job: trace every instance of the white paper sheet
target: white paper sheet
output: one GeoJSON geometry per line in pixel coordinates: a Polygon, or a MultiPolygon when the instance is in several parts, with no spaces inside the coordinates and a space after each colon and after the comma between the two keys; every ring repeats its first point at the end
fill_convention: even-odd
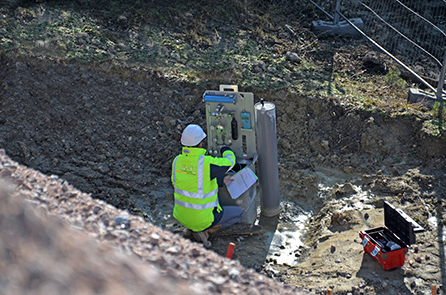
{"type": "Polygon", "coordinates": [[[226,186],[232,198],[232,199],[236,199],[252,186],[257,180],[258,178],[255,174],[249,167],[245,167],[245,168],[241,170],[232,176],[231,177],[234,181],[227,183],[226,186]]]}

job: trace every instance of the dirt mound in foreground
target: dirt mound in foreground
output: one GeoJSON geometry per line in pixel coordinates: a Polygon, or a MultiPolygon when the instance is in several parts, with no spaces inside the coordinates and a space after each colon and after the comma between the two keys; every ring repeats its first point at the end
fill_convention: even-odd
{"type": "Polygon", "coordinates": [[[0,203],[0,274],[3,279],[0,282],[0,294],[20,293],[25,294],[128,294],[301,294],[294,287],[288,286],[246,269],[237,262],[222,257],[174,234],[164,231],[153,225],[101,201],[92,199],[88,194],[82,193],[55,176],[46,176],[36,170],[30,169],[11,160],[0,150],[0,203]]]}

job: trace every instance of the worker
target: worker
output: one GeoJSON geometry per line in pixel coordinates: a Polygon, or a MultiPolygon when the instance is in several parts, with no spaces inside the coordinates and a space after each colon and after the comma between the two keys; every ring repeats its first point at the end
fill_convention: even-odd
{"type": "Polygon", "coordinates": [[[180,222],[185,228],[183,232],[184,236],[189,236],[193,235],[196,240],[203,242],[204,246],[208,248],[212,245],[208,240],[209,235],[220,229],[231,225],[237,222],[243,216],[243,212],[238,206],[220,206],[218,199],[218,186],[231,182],[230,175],[225,175],[235,164],[236,159],[232,150],[226,146],[221,146],[221,153],[222,157],[215,157],[206,155],[206,149],[203,148],[203,141],[207,136],[200,126],[193,124],[189,124],[184,130],[181,137],[182,153],[175,158],[172,164],[172,174],[171,178],[174,189],[175,204],[173,211],[174,218],[180,222]]]}

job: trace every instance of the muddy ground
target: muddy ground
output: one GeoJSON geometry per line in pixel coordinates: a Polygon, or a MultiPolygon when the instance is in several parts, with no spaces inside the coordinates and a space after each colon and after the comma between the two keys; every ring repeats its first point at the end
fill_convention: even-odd
{"type": "MultiPolygon", "coordinates": [[[[288,95],[285,91],[265,98],[276,105],[281,205],[282,211],[278,217],[269,219],[259,216],[258,221],[267,231],[264,235],[221,237],[212,238],[213,250],[224,256],[229,242],[236,243],[234,258],[246,266],[290,284],[319,293],[330,287],[340,294],[357,289],[370,294],[425,294],[432,284],[440,286],[445,282],[443,233],[444,213],[444,141],[421,133],[421,118],[391,118],[358,110],[335,100],[288,95]],[[425,232],[417,235],[417,244],[408,253],[404,267],[387,272],[361,249],[358,231],[383,224],[383,199],[403,210],[425,228],[425,232]]],[[[124,77],[102,70],[74,64],[18,59],[2,56],[1,65],[1,146],[12,159],[48,175],[55,174],[83,191],[172,231],[179,227],[171,217],[173,194],[169,179],[171,159],[180,151],[179,137],[188,122],[204,124],[204,108],[200,98],[205,89],[195,89],[187,85],[177,84],[156,75],[124,77]]]]}
{"type": "Polygon", "coordinates": [[[0,294],[127,294],[183,295],[190,294],[290,294],[294,295],[305,294],[296,288],[260,274],[251,269],[247,269],[236,260],[230,260],[212,251],[205,250],[204,245],[182,238],[146,221],[139,216],[129,215],[127,210],[119,209],[101,200],[95,199],[54,175],[49,176],[20,164],[7,157],[4,150],[0,150],[0,237],[0,267],[1,283],[0,294]]]}
{"type": "MultiPolygon", "coordinates": [[[[304,61],[325,68],[332,76],[322,77],[315,69],[297,70],[296,61],[282,59],[285,65],[279,72],[269,60],[250,66],[249,77],[273,85],[273,80],[294,81],[303,88],[314,86],[314,93],[290,91],[285,86],[254,93],[256,103],[262,98],[276,105],[281,211],[278,217],[264,218],[258,210],[257,221],[266,230],[265,234],[248,236],[212,237],[212,251],[224,256],[230,241],[236,244],[234,258],[249,268],[316,294],[325,293],[329,287],[337,294],[428,294],[434,284],[443,293],[446,282],[444,228],[446,157],[444,136],[434,136],[426,133],[425,122],[431,118],[424,112],[415,113],[377,107],[380,103],[371,102],[369,111],[346,94],[349,89],[339,81],[328,85],[339,90],[338,95],[321,96],[317,92],[337,73],[365,83],[357,91],[370,96],[378,96],[387,104],[386,97],[405,97],[408,89],[388,86],[370,90],[365,82],[378,74],[386,74],[392,63],[360,40],[347,38],[319,39],[317,49],[312,49],[313,37],[305,27],[298,47],[282,24],[276,28],[265,30],[274,36],[258,34],[255,41],[270,51],[273,61],[293,50],[305,57],[304,61]],[[406,264],[401,268],[387,272],[362,249],[358,231],[383,224],[383,200],[403,210],[424,228],[406,256],[406,264]]],[[[0,56],[0,147],[15,161],[49,175],[56,175],[82,191],[172,232],[178,232],[180,227],[171,216],[173,192],[170,182],[171,161],[182,150],[179,141],[183,127],[192,122],[205,126],[205,109],[201,98],[204,91],[218,89],[219,84],[231,84],[240,75],[234,70],[208,72],[200,77],[204,83],[187,83],[167,71],[178,64],[193,67],[195,63],[177,57],[168,45],[157,48],[163,62],[143,69],[118,68],[111,62],[85,64],[61,58],[54,43],[69,42],[62,37],[49,39],[51,44],[33,42],[28,56],[19,50],[5,50],[0,56]]],[[[235,46],[229,39],[233,30],[251,31],[251,26],[262,26],[263,18],[249,15],[240,29],[230,26],[215,13],[199,33],[211,40],[215,34],[224,41],[213,44],[205,38],[184,41],[179,33],[175,33],[182,43],[192,42],[197,53],[215,45],[216,52],[228,50],[235,46]]],[[[43,5],[30,4],[31,10],[16,10],[9,14],[3,11],[2,21],[16,18],[21,27],[28,22],[45,22],[64,18],[62,14],[43,5]]],[[[134,47],[119,44],[110,49],[104,44],[95,44],[85,32],[75,36],[73,43],[86,52],[99,49],[123,55],[134,47]]],[[[110,33],[118,36],[132,33],[132,11],[124,15],[107,19],[110,33]]],[[[171,19],[166,32],[190,29],[189,15],[180,15],[171,19]]],[[[302,13],[295,29],[314,17],[310,9],[298,8],[302,13]]],[[[208,17],[203,13],[201,20],[204,24],[208,17]]],[[[410,77],[402,75],[410,86],[410,77]]],[[[252,91],[239,87],[240,91],[252,91]]],[[[138,15],[137,22],[144,18],[138,15]]]]}

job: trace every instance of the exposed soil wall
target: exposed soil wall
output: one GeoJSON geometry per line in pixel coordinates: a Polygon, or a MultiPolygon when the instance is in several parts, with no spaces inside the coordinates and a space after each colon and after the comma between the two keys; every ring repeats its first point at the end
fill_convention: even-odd
{"type": "MultiPolygon", "coordinates": [[[[360,260],[364,257],[356,233],[362,228],[382,223],[380,211],[383,198],[402,208],[425,227],[428,233],[421,237],[420,252],[428,256],[421,265],[436,270],[427,273],[415,262],[408,263],[392,280],[385,283],[405,292],[424,292],[430,285],[419,281],[439,283],[444,282],[444,259],[443,244],[435,242],[441,234],[444,206],[445,145],[443,137],[432,137],[422,132],[423,118],[401,116],[387,117],[383,114],[367,112],[333,99],[324,99],[317,97],[299,97],[284,90],[278,93],[256,93],[256,102],[262,98],[276,104],[279,163],[280,191],[283,202],[279,223],[292,221],[299,208],[315,213],[306,226],[307,231],[305,247],[288,251],[299,251],[299,266],[276,265],[273,259],[265,263],[266,252],[251,246],[266,242],[261,236],[239,239],[235,256],[242,264],[299,287],[322,291],[332,284],[342,292],[353,289],[379,293],[384,283],[379,268],[371,268],[369,276],[364,273],[373,260],[360,260]],[[342,213],[340,202],[354,192],[354,184],[374,195],[374,199],[363,202],[373,219],[365,223],[362,217],[365,209],[342,213]],[[343,275],[332,276],[339,264],[320,264],[330,244],[341,240],[335,259],[348,259],[343,275]],[[329,188],[327,194],[320,196],[320,183],[329,188]],[[343,252],[343,247],[355,250],[343,252]],[[409,279],[401,280],[402,275],[409,279]]],[[[171,161],[180,150],[179,140],[182,129],[190,122],[204,125],[204,107],[200,97],[205,90],[164,78],[157,73],[120,72],[54,61],[15,58],[13,54],[1,56],[0,80],[1,84],[0,145],[13,160],[48,175],[54,174],[83,192],[162,226],[172,207],[172,190],[169,183],[171,161]]],[[[231,239],[219,238],[214,240],[214,251],[223,256],[231,239]]],[[[209,89],[219,89],[217,85],[209,85],[209,89]]],[[[285,240],[281,246],[288,250],[285,240]]]]}

